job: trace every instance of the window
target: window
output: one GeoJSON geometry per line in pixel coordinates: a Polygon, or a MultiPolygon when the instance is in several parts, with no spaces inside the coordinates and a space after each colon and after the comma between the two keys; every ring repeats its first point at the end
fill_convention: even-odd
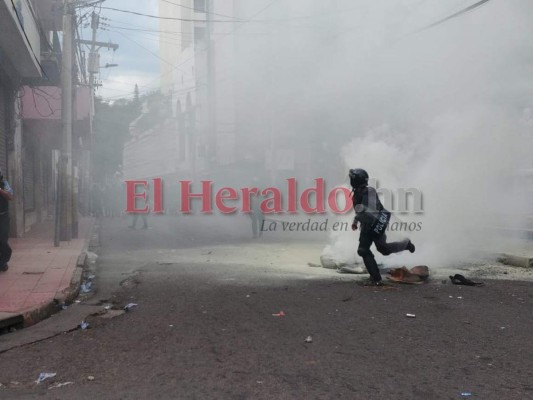
{"type": "Polygon", "coordinates": [[[197,45],[206,39],[206,29],[201,27],[195,27],[194,30],[194,41],[196,45],[197,45]]]}
{"type": "Polygon", "coordinates": [[[206,0],[194,0],[194,7],[193,7],[196,12],[206,12],[206,0]]]}

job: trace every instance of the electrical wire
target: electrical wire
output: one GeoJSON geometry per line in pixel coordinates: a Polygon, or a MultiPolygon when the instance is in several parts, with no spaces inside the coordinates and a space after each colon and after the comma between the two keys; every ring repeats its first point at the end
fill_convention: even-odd
{"type": "Polygon", "coordinates": [[[163,2],[180,7],[191,10],[196,11],[194,12],[209,14],[231,19],[240,20],[239,18],[232,16],[225,15],[212,12],[208,12],[204,10],[199,10],[192,7],[190,7],[172,2],[168,0],[162,0],[163,2]]]}
{"type": "Polygon", "coordinates": [[[424,27],[419,29],[412,33],[419,33],[426,30],[430,29],[443,23],[450,20],[460,16],[461,15],[471,11],[481,6],[490,1],[491,0],[481,0],[476,3],[461,10],[449,16],[444,18],[424,27]]]}
{"type": "MultiPolygon", "coordinates": [[[[188,22],[207,22],[203,19],[190,19],[171,17],[165,17],[147,14],[137,12],[129,10],[125,10],[111,7],[100,7],[103,9],[135,15],[142,16],[150,18],[166,20],[172,20],[188,22]]],[[[220,23],[235,23],[246,22],[239,20],[211,20],[210,18],[209,22],[220,23]]]]}

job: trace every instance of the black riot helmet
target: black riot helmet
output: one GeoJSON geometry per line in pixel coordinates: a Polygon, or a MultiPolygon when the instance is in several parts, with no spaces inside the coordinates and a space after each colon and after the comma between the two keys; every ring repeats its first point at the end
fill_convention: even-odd
{"type": "Polygon", "coordinates": [[[355,169],[350,169],[349,172],[350,183],[353,188],[360,187],[362,186],[365,187],[368,185],[368,181],[369,177],[368,173],[365,170],[357,168],[355,169]]]}

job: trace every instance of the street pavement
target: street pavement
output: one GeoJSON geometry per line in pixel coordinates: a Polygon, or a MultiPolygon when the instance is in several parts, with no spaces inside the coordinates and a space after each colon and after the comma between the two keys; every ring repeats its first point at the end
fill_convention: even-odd
{"type": "MultiPolygon", "coordinates": [[[[462,287],[444,283],[440,276],[423,285],[393,285],[380,290],[357,285],[358,276],[339,275],[333,271],[308,267],[306,262],[315,262],[328,238],[317,235],[304,236],[274,233],[253,241],[247,217],[176,217],[149,218],[150,230],[129,230],[125,217],[102,221],[94,293],[78,306],[94,309],[111,303],[118,316],[107,319],[108,314],[86,316],[90,329],[77,329],[1,351],[0,356],[0,398],[13,399],[331,399],[533,399],[533,347],[530,340],[533,329],[533,285],[530,281],[484,279],[484,287],[462,287]],[[39,384],[34,382],[42,371],[58,374],[39,384]],[[130,302],[138,305],[125,314],[117,311],[130,302]]],[[[30,328],[38,337],[39,324],[30,328]]]]}

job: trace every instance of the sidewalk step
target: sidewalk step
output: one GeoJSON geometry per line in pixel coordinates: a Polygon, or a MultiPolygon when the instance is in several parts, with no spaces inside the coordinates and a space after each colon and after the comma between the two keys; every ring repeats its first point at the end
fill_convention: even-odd
{"type": "Polygon", "coordinates": [[[18,328],[22,327],[23,323],[24,323],[24,319],[22,314],[9,313],[5,312],[0,312],[0,330],[8,329],[12,327],[16,327],[18,328]]]}

